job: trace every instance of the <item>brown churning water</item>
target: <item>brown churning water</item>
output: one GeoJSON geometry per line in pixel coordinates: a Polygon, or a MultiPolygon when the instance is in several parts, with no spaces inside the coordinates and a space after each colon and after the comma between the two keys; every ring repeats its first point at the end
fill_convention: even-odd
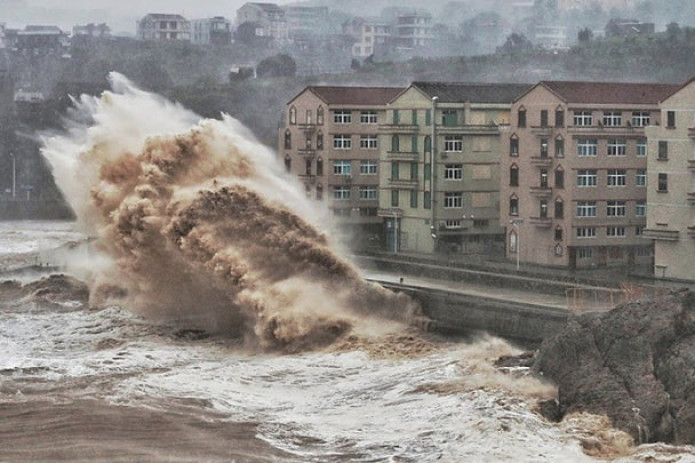
{"type": "Polygon", "coordinates": [[[248,345],[273,350],[295,351],[327,345],[346,334],[387,319],[405,323],[418,318],[419,306],[405,296],[392,293],[364,281],[350,262],[336,253],[325,231],[328,227],[324,214],[307,200],[284,170],[276,155],[253,139],[252,135],[231,117],[223,115],[221,120],[204,119],[156,95],[139,90],[119,74],[110,75],[113,90],[98,98],[85,96],[76,101],[65,133],[45,137],[43,153],[52,165],[57,182],[75,210],[85,232],[95,237],[93,260],[89,265],[90,303],[96,306],[112,303],[116,297],[124,299],[127,306],[156,317],[181,320],[214,333],[243,337],[248,345]]]}

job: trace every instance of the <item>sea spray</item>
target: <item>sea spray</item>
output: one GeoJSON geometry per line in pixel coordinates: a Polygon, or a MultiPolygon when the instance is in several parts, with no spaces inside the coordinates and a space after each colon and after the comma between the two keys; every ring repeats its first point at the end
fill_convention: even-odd
{"type": "Polygon", "coordinates": [[[220,120],[202,119],[181,107],[133,86],[122,75],[111,74],[112,89],[99,97],[81,96],[66,120],[66,133],[45,137],[43,153],[52,166],[58,184],[73,207],[85,232],[94,237],[94,250],[108,258],[90,271],[91,304],[101,305],[118,296],[130,307],[153,316],[173,318],[216,333],[245,337],[249,344],[268,349],[294,351],[328,344],[349,331],[358,330],[374,316],[406,322],[419,319],[419,306],[404,295],[391,293],[362,280],[353,265],[337,253],[320,225],[322,217],[281,167],[275,154],[254,140],[250,133],[232,118],[224,114],[220,120]]]}

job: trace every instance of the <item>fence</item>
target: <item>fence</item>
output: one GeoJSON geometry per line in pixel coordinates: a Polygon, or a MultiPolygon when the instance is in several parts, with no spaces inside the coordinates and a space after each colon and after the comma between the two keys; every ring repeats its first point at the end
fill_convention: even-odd
{"type": "Polygon", "coordinates": [[[647,298],[657,298],[667,295],[671,290],[666,287],[649,286],[633,284],[634,283],[622,282],[620,289],[601,288],[593,287],[574,287],[566,289],[566,295],[567,305],[570,311],[574,313],[581,313],[595,311],[607,311],[619,304],[647,298]]]}

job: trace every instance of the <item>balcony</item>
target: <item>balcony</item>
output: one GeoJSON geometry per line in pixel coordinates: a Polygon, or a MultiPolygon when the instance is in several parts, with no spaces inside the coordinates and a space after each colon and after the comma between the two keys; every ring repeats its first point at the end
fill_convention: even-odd
{"type": "Polygon", "coordinates": [[[688,128],[688,137],[693,138],[695,138],[695,127],[690,127],[692,128],[688,128]]]}
{"type": "Polygon", "coordinates": [[[531,165],[536,166],[548,166],[552,165],[553,159],[552,157],[546,156],[535,156],[530,158],[531,165]]]}
{"type": "Polygon", "coordinates": [[[414,124],[379,124],[379,130],[391,133],[397,133],[414,134],[419,132],[419,126],[414,124]]]}
{"type": "Polygon", "coordinates": [[[316,183],[317,177],[317,176],[309,174],[305,174],[303,175],[299,175],[300,180],[304,183],[313,185],[316,183]]]}
{"type": "Polygon", "coordinates": [[[544,228],[550,228],[552,225],[552,218],[548,217],[529,217],[528,222],[528,223],[537,227],[544,228]]]}
{"type": "Polygon", "coordinates": [[[689,160],[687,161],[688,165],[688,169],[694,171],[695,171],[695,159],[691,160],[689,160]]]}
{"type": "Polygon", "coordinates": [[[389,178],[389,186],[394,188],[405,189],[414,189],[418,187],[418,181],[415,179],[411,179],[389,178]]]}
{"type": "Polygon", "coordinates": [[[313,123],[299,123],[301,124],[297,124],[298,129],[306,133],[308,133],[312,134],[316,131],[317,127],[317,125],[313,123]]]}
{"type": "Polygon", "coordinates": [[[299,155],[304,156],[311,158],[315,157],[316,155],[316,149],[312,148],[299,148],[297,151],[299,155]]]}
{"type": "Polygon", "coordinates": [[[551,196],[552,196],[552,188],[551,188],[547,186],[531,186],[530,189],[530,193],[534,196],[540,198],[547,198],[551,196]]]}
{"type": "Polygon", "coordinates": [[[530,126],[530,131],[534,134],[538,136],[542,136],[551,137],[555,128],[548,126],[532,126],[531,128],[530,126]]]}
{"type": "Polygon", "coordinates": [[[418,160],[419,153],[415,152],[408,152],[400,151],[396,152],[390,151],[387,154],[387,159],[390,160],[414,161],[418,160]]]}
{"type": "Polygon", "coordinates": [[[661,241],[679,241],[679,230],[657,229],[645,229],[642,234],[642,237],[661,241]]]}
{"type": "Polygon", "coordinates": [[[463,125],[449,126],[437,125],[436,130],[437,134],[446,135],[446,134],[467,135],[489,135],[493,136],[499,134],[499,126],[492,124],[486,125],[463,125]]]}
{"type": "Polygon", "coordinates": [[[379,208],[377,211],[377,216],[382,217],[395,217],[399,218],[403,216],[403,210],[399,208],[379,208]]]}

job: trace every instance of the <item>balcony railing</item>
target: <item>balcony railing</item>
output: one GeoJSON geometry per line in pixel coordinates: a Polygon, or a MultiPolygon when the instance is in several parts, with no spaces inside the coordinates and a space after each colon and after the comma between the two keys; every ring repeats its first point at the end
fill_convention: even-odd
{"type": "Polygon", "coordinates": [[[538,227],[547,228],[551,227],[552,223],[552,218],[548,217],[542,217],[538,216],[540,217],[530,217],[528,220],[530,224],[538,227]]]}
{"type": "Polygon", "coordinates": [[[643,238],[653,239],[663,241],[679,241],[679,230],[655,229],[645,229],[642,234],[643,238]]]}
{"type": "Polygon", "coordinates": [[[537,197],[550,197],[552,194],[552,188],[548,186],[531,186],[530,189],[531,194],[537,197]]]}
{"type": "Polygon", "coordinates": [[[549,156],[534,156],[530,158],[531,165],[538,166],[547,166],[552,164],[553,160],[553,158],[549,156]]]}
{"type": "Polygon", "coordinates": [[[390,178],[389,181],[389,185],[393,187],[409,189],[416,188],[418,187],[418,180],[414,179],[410,179],[390,178]]]}

